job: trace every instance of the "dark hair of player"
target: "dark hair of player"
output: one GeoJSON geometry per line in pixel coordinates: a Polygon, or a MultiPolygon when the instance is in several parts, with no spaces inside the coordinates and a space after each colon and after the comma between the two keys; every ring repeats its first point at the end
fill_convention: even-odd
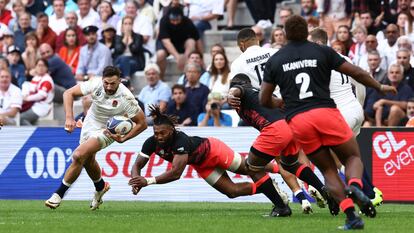
{"type": "Polygon", "coordinates": [[[308,26],[306,20],[302,17],[298,15],[291,15],[287,20],[285,24],[285,28],[286,36],[287,40],[292,41],[306,41],[308,36],[308,26]]]}
{"type": "Polygon", "coordinates": [[[149,108],[150,111],[149,116],[150,116],[154,119],[153,120],[154,125],[169,125],[173,127],[174,128],[178,121],[177,122],[177,117],[173,115],[169,115],[161,113],[161,111],[159,105],[150,105],[149,108]]]}
{"type": "Polygon", "coordinates": [[[254,31],[250,28],[244,28],[240,30],[237,36],[237,42],[245,42],[247,41],[256,39],[256,35],[254,31]]]}
{"type": "Polygon", "coordinates": [[[326,45],[328,41],[328,36],[326,31],[321,28],[314,28],[310,33],[311,41],[315,42],[318,41],[322,42],[322,44],[326,45]]]}
{"type": "Polygon", "coordinates": [[[251,84],[251,80],[250,79],[246,74],[240,73],[234,76],[230,83],[230,88],[231,88],[237,85],[242,86],[247,84],[251,84]]]}
{"type": "Polygon", "coordinates": [[[119,79],[121,75],[121,72],[117,67],[113,66],[108,66],[104,68],[103,73],[103,77],[108,77],[117,76],[119,79]]]}

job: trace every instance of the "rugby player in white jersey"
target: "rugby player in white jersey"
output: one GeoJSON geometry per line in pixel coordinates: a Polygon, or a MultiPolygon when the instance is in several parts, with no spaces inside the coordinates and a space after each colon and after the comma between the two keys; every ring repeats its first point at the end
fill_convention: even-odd
{"type": "MultiPolygon", "coordinates": [[[[329,87],[330,89],[330,95],[344,119],[352,130],[355,136],[359,135],[362,124],[364,120],[364,112],[362,107],[364,103],[366,91],[365,86],[354,80],[353,78],[334,70],[331,73],[331,78],[329,87]],[[355,95],[353,91],[352,84],[355,88],[355,95]]],[[[362,180],[364,185],[363,190],[366,195],[371,198],[372,203],[375,205],[381,204],[383,200],[381,191],[372,184],[371,180],[364,169],[362,180]]],[[[327,45],[327,41],[328,39],[326,31],[320,28],[316,28],[310,32],[309,37],[310,41],[323,45],[327,45]]],[[[336,159],[337,163],[339,163],[339,167],[342,172],[344,171],[344,166],[336,159]]],[[[340,54],[344,59],[350,63],[353,63],[349,58],[340,54]]]]}
{"type": "MultiPolygon", "coordinates": [[[[248,76],[251,82],[252,87],[259,89],[262,82],[264,68],[267,61],[271,57],[278,51],[278,49],[261,47],[254,31],[250,28],[244,28],[237,34],[237,42],[240,49],[243,53],[236,58],[232,63],[230,77],[231,79],[238,74],[244,74],[248,76]]],[[[304,213],[308,213],[312,212],[311,204],[306,198],[296,179],[295,175],[285,171],[279,166],[282,171],[281,174],[283,178],[288,184],[295,196],[300,201],[304,213]]],[[[233,108],[237,109],[240,104],[240,99],[229,94],[228,98],[228,102],[233,108]]],[[[319,206],[323,207],[324,205],[322,200],[322,196],[318,195],[319,206]]],[[[277,87],[274,93],[277,97],[281,96],[278,88],[277,87]]],[[[280,196],[285,199],[287,199],[286,193],[280,192],[280,196]]]]}
{"type": "Polygon", "coordinates": [[[84,166],[89,176],[94,183],[96,189],[90,206],[91,210],[97,209],[102,202],[102,196],[109,190],[110,186],[108,182],[104,182],[101,176],[101,169],[95,158],[96,153],[100,150],[108,146],[115,141],[122,143],[138,135],[147,128],[144,114],[131,92],[121,82],[119,69],[113,66],[108,66],[104,69],[102,78],[96,78],[79,84],[65,91],[63,96],[64,100],[64,107],[66,115],[65,130],[70,133],[75,129],[76,125],[73,115],[73,102],[76,97],[91,95],[92,103],[84,120],[80,138],[80,144],[75,150],[72,155],[72,163],[68,168],[59,187],[45,203],[46,206],[52,209],[58,208],[65,193],[76,180],[79,176],[84,166]],[[135,123],[133,128],[129,133],[124,136],[112,134],[106,129],[106,123],[109,118],[116,115],[120,115],[127,116],[135,123]]]}
{"type": "Polygon", "coordinates": [[[259,42],[254,31],[250,28],[244,28],[238,33],[237,38],[237,42],[240,49],[243,53],[240,55],[232,62],[231,67],[230,80],[237,74],[242,73],[246,75],[250,78],[252,86],[259,89],[262,82],[264,68],[266,63],[270,57],[278,51],[277,49],[260,47],[259,42]]]}

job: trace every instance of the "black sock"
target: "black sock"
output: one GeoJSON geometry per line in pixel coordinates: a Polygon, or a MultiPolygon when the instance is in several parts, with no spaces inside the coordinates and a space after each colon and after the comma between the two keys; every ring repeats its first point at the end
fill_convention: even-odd
{"type": "Polygon", "coordinates": [[[69,186],[66,186],[62,181],[59,187],[55,192],[56,193],[57,193],[62,199],[65,193],[69,188],[69,186]]]}
{"type": "Polygon", "coordinates": [[[354,207],[350,207],[348,208],[344,211],[347,217],[347,219],[351,221],[355,219],[356,218],[355,209],[354,207]]]}
{"type": "Polygon", "coordinates": [[[305,195],[301,189],[299,192],[300,193],[295,194],[295,197],[298,199],[300,203],[304,200],[307,200],[305,196],[305,195]]]}
{"type": "Polygon", "coordinates": [[[94,183],[96,190],[96,191],[100,191],[104,189],[105,183],[103,179],[101,178],[100,177],[99,181],[95,182],[94,183]]]}
{"type": "Polygon", "coordinates": [[[257,188],[257,193],[263,193],[267,198],[271,200],[274,205],[281,208],[285,208],[286,206],[278,193],[275,188],[271,179],[272,178],[269,178],[258,187],[257,188]]]}
{"type": "Polygon", "coordinates": [[[317,189],[322,195],[323,192],[322,187],[324,186],[323,184],[310,168],[307,165],[306,167],[302,169],[301,173],[299,174],[298,178],[310,185],[317,189]]]}
{"type": "Polygon", "coordinates": [[[364,169],[363,172],[362,183],[363,181],[363,187],[362,191],[371,199],[375,198],[375,192],[373,191],[374,187],[369,177],[367,171],[366,173],[366,169],[364,169]]]}

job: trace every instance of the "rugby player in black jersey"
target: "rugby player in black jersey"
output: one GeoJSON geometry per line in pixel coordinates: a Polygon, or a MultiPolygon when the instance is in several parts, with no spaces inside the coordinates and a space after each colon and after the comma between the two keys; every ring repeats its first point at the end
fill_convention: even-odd
{"type": "MultiPolygon", "coordinates": [[[[158,106],[150,106],[150,115],[152,116],[154,124],[153,128],[154,134],[145,141],[139,154],[132,168],[131,177],[129,183],[132,187],[132,192],[136,195],[142,187],[154,184],[162,184],[171,182],[180,179],[186,165],[192,165],[199,175],[209,184],[217,190],[231,198],[262,193],[272,201],[275,206],[269,216],[278,217],[291,216],[291,210],[288,205],[284,203],[277,191],[275,186],[269,175],[264,171],[252,172],[245,167],[245,159],[239,154],[235,152],[224,143],[216,138],[205,138],[194,136],[189,136],[184,133],[176,130],[175,126],[176,122],[176,118],[168,115],[162,114],[158,106]],[[172,168],[158,176],[154,177],[146,177],[141,176],[141,169],[145,166],[149,158],[155,154],[172,163],[172,168]],[[234,183],[229,177],[226,170],[239,174],[249,175],[253,179],[254,183],[245,182],[243,183],[234,183]]],[[[273,170],[273,164],[269,164],[267,170],[273,170]]]]}
{"type": "MultiPolygon", "coordinates": [[[[397,93],[396,88],[380,84],[362,69],[347,62],[332,49],[326,46],[320,45],[307,41],[308,34],[307,23],[301,16],[294,15],[289,18],[285,25],[286,36],[289,43],[269,59],[265,66],[264,77],[260,92],[260,104],[269,107],[276,107],[278,103],[272,98],[272,93],[278,84],[285,104],[287,121],[293,132],[294,136],[298,141],[310,160],[319,168],[324,176],[326,185],[331,193],[347,216],[343,229],[360,229],[364,228],[364,223],[354,210],[354,200],[359,206],[361,211],[369,217],[375,217],[376,211],[369,198],[361,191],[362,185],[361,179],[363,167],[358,146],[351,130],[341,115],[334,102],[330,97],[329,83],[330,83],[331,70],[336,70],[353,78],[364,85],[372,87],[382,93],[397,93]],[[333,150],[344,165],[347,185],[343,184],[337,172],[335,163],[329,152],[329,147],[333,150]]],[[[282,156],[282,161],[288,171],[295,173],[298,168],[296,158],[292,156],[282,156]]]]}
{"type": "MultiPolygon", "coordinates": [[[[268,108],[264,107],[259,104],[259,89],[253,87],[250,78],[245,74],[236,74],[230,84],[229,95],[236,97],[241,101],[236,109],[237,113],[244,122],[260,131],[260,135],[256,139],[251,147],[248,158],[246,160],[247,168],[254,171],[263,170],[268,163],[274,159],[280,164],[280,155],[291,156],[298,157],[299,145],[293,137],[292,132],[284,118],[286,118],[279,108],[268,108]]],[[[304,213],[311,210],[304,205],[303,199],[307,200],[302,192],[303,198],[296,194],[297,190],[301,190],[296,178],[297,177],[316,188],[329,203],[330,210],[333,215],[339,214],[339,206],[328,195],[324,189],[323,184],[308,166],[298,163],[299,167],[295,174],[285,171],[282,166],[279,171],[283,178],[301,203],[304,213]]],[[[279,99],[281,105],[283,101],[279,99]]]]}

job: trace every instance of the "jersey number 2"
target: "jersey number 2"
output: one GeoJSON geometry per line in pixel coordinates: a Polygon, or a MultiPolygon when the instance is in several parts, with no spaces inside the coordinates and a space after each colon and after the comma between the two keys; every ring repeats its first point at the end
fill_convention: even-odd
{"type": "Polygon", "coordinates": [[[262,77],[265,67],[266,63],[263,63],[256,65],[254,68],[258,78],[259,84],[263,83],[262,82],[262,77]]]}
{"type": "Polygon", "coordinates": [[[313,92],[308,90],[310,82],[310,76],[306,73],[299,73],[295,78],[296,84],[301,84],[299,96],[299,99],[303,99],[308,98],[313,96],[313,92]]]}

